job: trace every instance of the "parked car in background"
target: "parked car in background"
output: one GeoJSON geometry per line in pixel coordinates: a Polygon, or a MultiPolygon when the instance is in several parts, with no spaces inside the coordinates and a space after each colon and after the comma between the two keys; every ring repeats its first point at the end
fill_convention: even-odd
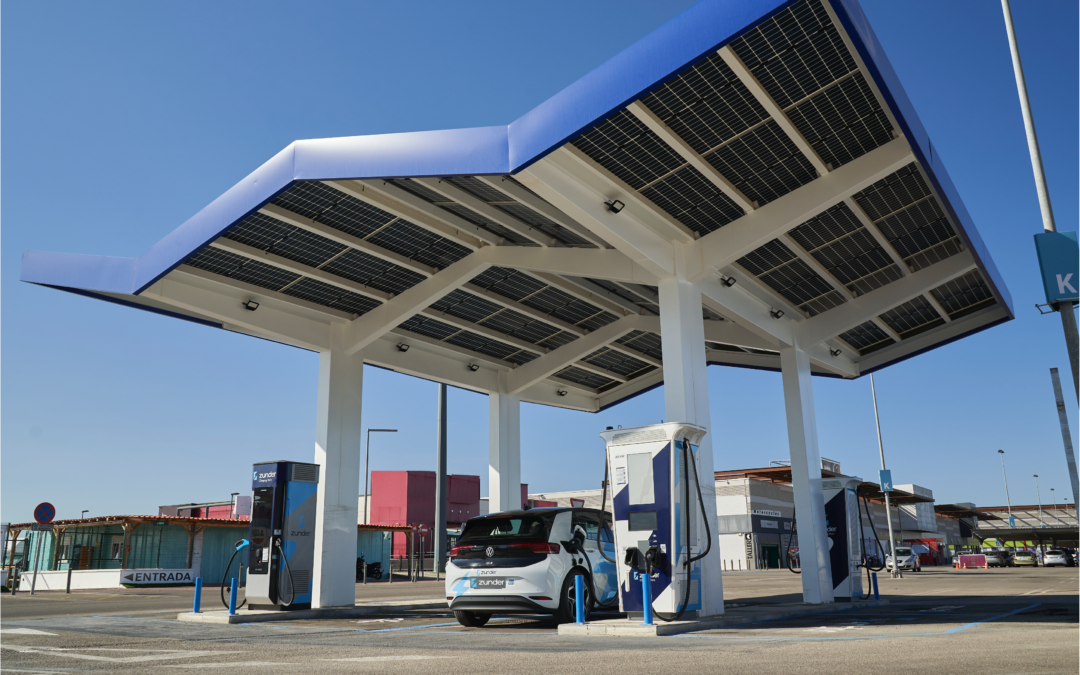
{"type": "Polygon", "coordinates": [[[1060,549],[1051,549],[1046,551],[1043,562],[1046,567],[1061,565],[1070,567],[1075,565],[1075,561],[1072,555],[1067,551],[1060,549]]]}
{"type": "Polygon", "coordinates": [[[1013,564],[1016,566],[1031,566],[1038,567],[1038,559],[1035,553],[1031,551],[1017,551],[1013,557],[1013,564]]]}
{"type": "Polygon", "coordinates": [[[984,550],[980,553],[985,556],[987,567],[1003,567],[1007,565],[1007,561],[1008,559],[1004,552],[991,550],[984,550]]]}
{"type": "Polygon", "coordinates": [[[895,549],[897,563],[894,564],[892,555],[886,555],[886,568],[891,569],[895,568],[901,570],[907,569],[917,572],[921,571],[921,567],[918,554],[908,547],[899,547],[895,549]]]}

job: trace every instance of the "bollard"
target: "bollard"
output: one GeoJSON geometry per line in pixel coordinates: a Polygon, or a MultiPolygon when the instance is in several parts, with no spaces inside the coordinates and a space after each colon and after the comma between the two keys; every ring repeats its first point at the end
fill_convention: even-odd
{"type": "Polygon", "coordinates": [[[195,580],[195,589],[192,613],[200,613],[201,609],[201,603],[202,581],[201,577],[197,577],[195,580]]]}
{"type": "Polygon", "coordinates": [[[873,593],[875,601],[880,599],[877,576],[875,571],[871,573],[873,593]]]}
{"type": "Polygon", "coordinates": [[[237,593],[237,582],[236,578],[231,578],[231,584],[229,600],[229,615],[236,615],[237,593]]]}
{"type": "Polygon", "coordinates": [[[584,590],[584,576],[579,574],[575,576],[575,625],[582,625],[585,623],[584,590]]]}
{"type": "Polygon", "coordinates": [[[652,602],[651,591],[651,575],[647,573],[642,573],[642,580],[643,607],[644,613],[644,625],[653,625],[653,615],[651,603],[652,602]]]}
{"type": "Polygon", "coordinates": [[[366,559],[362,564],[362,570],[363,584],[366,585],[367,583],[367,568],[366,559]]]}
{"type": "Polygon", "coordinates": [[[68,565],[66,585],[66,593],[70,595],[72,576],[72,560],[68,560],[68,565]]]}

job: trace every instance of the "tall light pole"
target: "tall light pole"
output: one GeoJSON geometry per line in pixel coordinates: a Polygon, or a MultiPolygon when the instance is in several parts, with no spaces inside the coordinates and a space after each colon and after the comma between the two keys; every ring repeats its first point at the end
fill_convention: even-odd
{"type": "Polygon", "coordinates": [[[1038,480],[1038,476],[1036,473],[1034,476],[1036,484],[1037,489],[1038,507],[1039,518],[1041,526],[1045,527],[1043,516],[1041,509],[1041,494],[1039,490],[1038,480]]]}
{"type": "Polygon", "coordinates": [[[88,512],[88,510],[82,510],[80,516],[80,520],[83,519],[84,515],[84,514],[88,512]]]}
{"type": "MultiPolygon", "coordinates": [[[[1037,136],[1028,94],[1010,7],[1009,0],[1002,0],[1002,6],[1027,139],[1044,228],[1045,232],[1057,232],[1056,225],[1050,199],[1037,136]]],[[[1078,362],[1078,333],[1076,318],[1073,312],[1073,302],[1054,303],[1054,309],[1060,314],[1072,371],[1077,397],[1080,398],[1080,362],[1078,362]]]]}
{"type": "Polygon", "coordinates": [[[1009,516],[1009,523],[1010,527],[1015,527],[1015,522],[1011,510],[1011,499],[1010,501],[1003,455],[1004,457],[1004,451],[1000,449],[998,451],[1001,461],[1007,501],[1007,505],[1009,516]]]}
{"type": "MultiPolygon", "coordinates": [[[[1051,488],[1052,501],[1053,505],[1052,507],[1052,511],[1056,512],[1056,501],[1055,488],[1051,488]]],[[[1055,521],[1058,522],[1060,520],[1057,514],[1055,512],[1055,521]]]]}
{"type": "MultiPolygon", "coordinates": [[[[898,564],[895,551],[895,540],[890,509],[890,502],[889,491],[885,491],[885,511],[889,533],[890,553],[893,564],[893,569],[889,572],[895,576],[898,571],[898,564]]],[[[879,444],[879,451],[881,468],[884,472],[886,468],[884,456],[883,444],[876,395],[876,390],[873,373],[870,377],[872,392],[872,396],[874,405],[875,419],[879,444]]]]}
{"type": "Polygon", "coordinates": [[[367,431],[365,454],[365,496],[364,519],[364,524],[369,524],[369,507],[371,496],[369,486],[369,467],[370,445],[370,434],[373,432],[382,432],[393,433],[398,431],[394,429],[369,429],[367,431]]]}

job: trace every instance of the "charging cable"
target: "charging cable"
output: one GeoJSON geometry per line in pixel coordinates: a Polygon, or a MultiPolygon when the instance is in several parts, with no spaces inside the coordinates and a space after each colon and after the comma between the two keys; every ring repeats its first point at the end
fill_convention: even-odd
{"type": "MultiPolygon", "coordinates": [[[[232,564],[239,552],[250,545],[248,539],[241,539],[236,542],[234,551],[224,571],[221,583],[220,590],[221,599],[225,607],[228,608],[229,604],[225,597],[225,585],[232,564]]],[[[246,598],[235,609],[241,609],[246,603],[246,598]]]]}
{"type": "MultiPolygon", "coordinates": [[[[284,563],[290,582],[290,592],[291,596],[288,603],[281,603],[286,607],[291,606],[295,600],[296,596],[295,590],[295,586],[292,573],[286,556],[281,546],[279,539],[275,539],[275,544],[284,563]]],[[[279,601],[280,599],[280,592],[279,594],[279,601]]]]}

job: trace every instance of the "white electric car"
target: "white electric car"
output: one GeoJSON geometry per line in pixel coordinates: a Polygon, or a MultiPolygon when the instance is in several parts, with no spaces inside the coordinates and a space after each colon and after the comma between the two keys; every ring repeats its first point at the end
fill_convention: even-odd
{"type": "Polygon", "coordinates": [[[446,595],[449,606],[462,626],[477,627],[485,625],[493,614],[553,614],[559,623],[572,622],[575,617],[575,576],[584,576],[586,614],[597,608],[618,607],[616,565],[601,554],[600,545],[608,558],[615,558],[610,516],[596,509],[562,507],[510,511],[483,516],[467,521],[446,565],[446,595]]]}

